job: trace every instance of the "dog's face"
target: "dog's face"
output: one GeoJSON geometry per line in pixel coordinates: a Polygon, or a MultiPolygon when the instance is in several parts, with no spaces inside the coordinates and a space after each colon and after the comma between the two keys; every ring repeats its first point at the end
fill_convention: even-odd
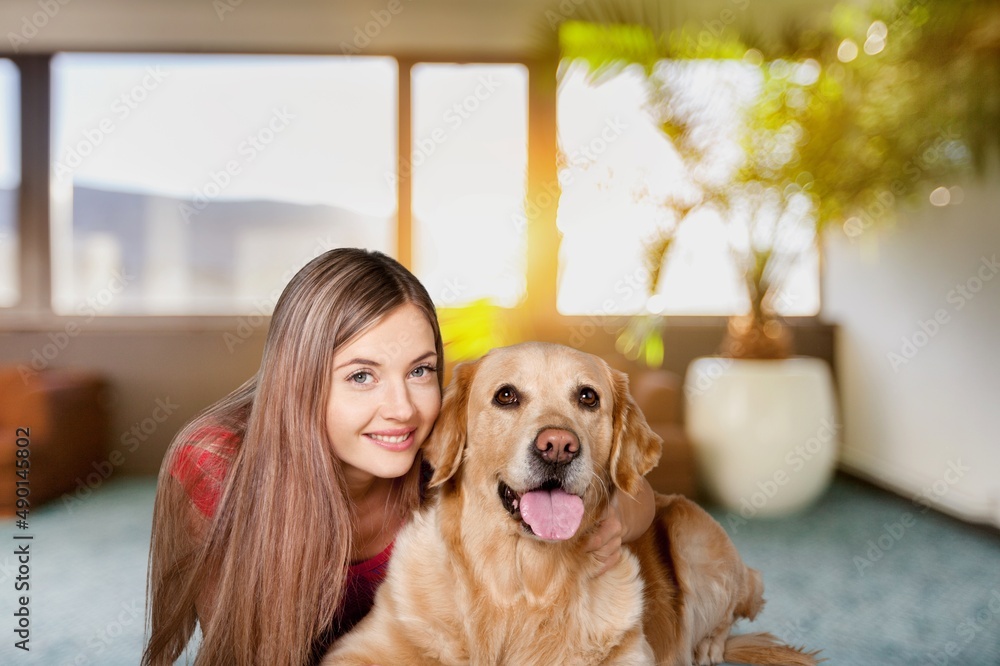
{"type": "Polygon", "coordinates": [[[436,471],[431,485],[438,485],[458,475],[464,491],[487,512],[497,512],[510,528],[546,541],[570,539],[601,514],[614,485],[627,493],[634,493],[640,478],[656,464],[660,454],[661,439],[652,432],[628,392],[627,375],[612,369],[600,358],[565,346],[541,343],[528,343],[494,350],[476,362],[459,365],[445,396],[439,420],[425,447],[425,455],[436,471]]]}

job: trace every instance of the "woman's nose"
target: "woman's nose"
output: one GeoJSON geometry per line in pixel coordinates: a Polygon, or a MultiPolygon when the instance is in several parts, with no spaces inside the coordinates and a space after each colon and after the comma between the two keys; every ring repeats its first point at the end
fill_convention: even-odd
{"type": "Polygon", "coordinates": [[[409,389],[404,382],[390,382],[387,392],[385,394],[385,401],[382,407],[382,413],[387,418],[399,421],[405,421],[411,418],[416,410],[409,389]]]}

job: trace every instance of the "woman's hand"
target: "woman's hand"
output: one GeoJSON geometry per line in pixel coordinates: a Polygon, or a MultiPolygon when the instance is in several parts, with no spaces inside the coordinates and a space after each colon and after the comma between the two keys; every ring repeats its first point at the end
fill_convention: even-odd
{"type": "Polygon", "coordinates": [[[613,496],[594,532],[590,537],[585,548],[585,552],[591,552],[601,565],[594,575],[599,575],[604,573],[621,559],[621,549],[625,532],[622,513],[618,501],[619,491],[615,489],[613,496]]]}
{"type": "Polygon", "coordinates": [[[655,511],[655,502],[652,488],[644,477],[639,490],[635,497],[625,495],[616,489],[596,529],[589,539],[584,550],[591,553],[602,564],[596,575],[604,574],[621,559],[621,548],[623,544],[633,541],[646,531],[652,522],[655,511]]]}

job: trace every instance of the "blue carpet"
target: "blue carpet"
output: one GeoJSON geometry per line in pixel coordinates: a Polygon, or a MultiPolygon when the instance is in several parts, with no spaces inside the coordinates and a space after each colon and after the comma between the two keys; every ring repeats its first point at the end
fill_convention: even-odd
{"type": "Polygon", "coordinates": [[[154,479],[108,481],[80,499],[72,494],[30,511],[28,530],[18,530],[10,520],[3,523],[4,546],[0,566],[0,616],[6,620],[0,627],[0,664],[38,664],[47,666],[138,665],[143,643],[145,603],[145,579],[155,485],[154,479]],[[30,640],[28,653],[16,648],[12,622],[18,595],[13,586],[19,565],[13,552],[16,542],[12,536],[30,534],[30,640]]]}
{"type": "MultiPolygon", "coordinates": [[[[821,649],[830,666],[904,665],[909,666],[1000,666],[1000,535],[995,531],[969,526],[847,477],[839,476],[825,495],[810,510],[784,519],[740,522],[722,510],[711,511],[728,529],[747,564],[763,571],[768,605],[755,622],[738,625],[737,631],[770,631],[793,643],[821,649]]],[[[146,563],[154,490],[151,479],[126,479],[108,482],[80,501],[59,500],[31,511],[28,530],[17,530],[12,520],[1,523],[6,544],[0,556],[0,614],[7,627],[0,626],[0,664],[42,664],[46,666],[136,665],[142,649],[146,563]],[[18,566],[13,535],[33,535],[30,545],[30,652],[14,648],[18,566]]]]}
{"type": "Polygon", "coordinates": [[[743,522],[720,510],[709,510],[726,527],[746,563],[764,573],[766,606],[755,622],[738,625],[737,632],[768,630],[789,642],[822,649],[828,664],[851,666],[893,665],[908,666],[1000,666],[1000,535],[996,531],[965,524],[845,476],[840,476],[815,506],[798,515],[782,519],[743,522]]]}

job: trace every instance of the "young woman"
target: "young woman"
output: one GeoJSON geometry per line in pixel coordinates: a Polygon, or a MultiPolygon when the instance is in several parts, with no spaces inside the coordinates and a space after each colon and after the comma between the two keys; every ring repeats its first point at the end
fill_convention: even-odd
{"type": "MultiPolygon", "coordinates": [[[[161,467],[154,513],[147,598],[150,633],[142,664],[172,664],[183,652],[198,624],[203,632],[195,665],[257,664],[299,666],[313,662],[369,610],[388,562],[394,537],[420,501],[424,471],[419,450],[439,413],[444,356],[432,299],[415,277],[396,261],[378,252],[337,248],[311,261],[289,282],[275,307],[257,376],[194,419],[174,439],[161,467]]],[[[610,566],[619,556],[619,546],[642,532],[652,521],[653,503],[648,483],[638,498],[617,498],[589,547],[610,566]]]]}

